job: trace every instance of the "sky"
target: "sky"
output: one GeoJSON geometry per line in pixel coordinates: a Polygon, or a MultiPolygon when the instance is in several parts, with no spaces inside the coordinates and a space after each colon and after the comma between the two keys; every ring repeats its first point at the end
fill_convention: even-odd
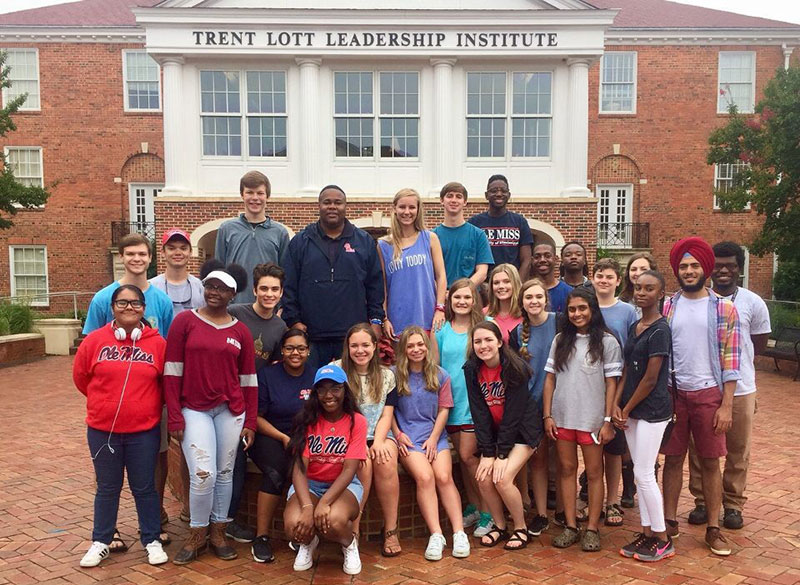
{"type": "MultiPolygon", "coordinates": [[[[675,0],[682,3],[729,11],[752,16],[759,16],[776,20],[800,24],[800,0],[761,0],[757,2],[750,0],[675,0]]],[[[0,0],[0,13],[9,12],[48,5],[64,3],[65,0],[0,0]]]]}

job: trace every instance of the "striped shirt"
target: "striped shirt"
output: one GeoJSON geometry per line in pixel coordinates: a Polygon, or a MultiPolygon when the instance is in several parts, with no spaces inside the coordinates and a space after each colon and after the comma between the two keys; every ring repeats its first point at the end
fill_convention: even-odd
{"type": "Polygon", "coordinates": [[[181,411],[184,407],[199,411],[207,411],[225,402],[233,415],[245,414],[244,428],[256,430],[258,392],[253,341],[249,330],[243,323],[234,318],[230,323],[219,325],[205,319],[195,310],[180,312],[173,321],[167,338],[166,361],[164,369],[164,390],[168,413],[168,431],[182,430],[185,424],[181,411]]]}
{"type": "MultiPolygon", "coordinates": [[[[714,293],[712,289],[708,289],[709,296],[708,311],[708,341],[710,349],[710,355],[719,355],[719,360],[712,360],[711,367],[721,392],[725,382],[740,380],[741,339],[739,317],[733,302],[714,293]]],[[[664,302],[663,313],[671,325],[677,305],[682,293],[680,291],[664,302]]]]}

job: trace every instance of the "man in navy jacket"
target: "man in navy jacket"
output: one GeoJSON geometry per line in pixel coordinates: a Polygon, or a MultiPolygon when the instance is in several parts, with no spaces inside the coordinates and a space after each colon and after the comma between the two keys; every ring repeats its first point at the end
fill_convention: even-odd
{"type": "Polygon", "coordinates": [[[341,356],[345,334],[352,325],[361,322],[370,322],[377,336],[381,336],[381,327],[384,316],[384,284],[376,244],[368,233],[356,227],[346,219],[346,195],[339,186],[330,185],[323,188],[319,196],[319,220],[307,226],[294,237],[289,244],[285,278],[283,319],[289,326],[307,330],[311,341],[312,353],[309,359],[309,367],[315,368],[341,356]]]}

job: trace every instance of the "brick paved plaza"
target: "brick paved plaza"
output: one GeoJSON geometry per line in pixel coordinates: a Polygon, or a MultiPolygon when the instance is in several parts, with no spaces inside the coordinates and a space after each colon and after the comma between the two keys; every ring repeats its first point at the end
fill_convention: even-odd
{"type": "MultiPolygon", "coordinates": [[[[0,398],[4,406],[0,468],[0,584],[48,584],[183,583],[190,584],[267,582],[274,585],[309,582],[325,585],[352,581],[341,572],[341,555],[336,546],[326,544],[317,567],[299,575],[292,571],[293,552],[276,542],[276,562],[266,566],[252,562],[248,545],[237,545],[240,559],[225,563],[208,554],[187,567],[149,567],[139,541],[131,497],[124,493],[119,528],[132,549],[93,569],[79,569],[78,562],[88,546],[91,529],[93,474],[85,439],[84,400],[71,383],[71,357],[53,357],[32,364],[0,370],[0,398]]],[[[629,540],[638,520],[637,510],[627,511],[624,528],[602,530],[603,553],[582,553],[577,546],[562,552],[550,547],[553,528],[521,553],[481,548],[473,539],[473,553],[467,560],[446,559],[435,564],[423,560],[424,540],[403,541],[404,554],[392,560],[381,557],[376,543],[362,544],[363,571],[353,583],[406,584],[491,583],[495,585],[518,583],[579,584],[599,583],[628,584],[663,583],[670,585],[710,583],[725,585],[774,583],[784,585],[800,583],[800,464],[795,448],[800,441],[800,383],[778,373],[769,365],[759,371],[759,401],[744,530],[726,533],[734,545],[734,554],[726,559],[715,557],[702,544],[703,527],[691,527],[684,521],[692,502],[683,496],[680,507],[682,535],[676,543],[677,557],[651,566],[621,558],[616,549],[629,540]]],[[[166,548],[171,557],[177,552],[187,527],[177,519],[179,504],[170,496],[167,501],[173,544],[166,548]]]]}

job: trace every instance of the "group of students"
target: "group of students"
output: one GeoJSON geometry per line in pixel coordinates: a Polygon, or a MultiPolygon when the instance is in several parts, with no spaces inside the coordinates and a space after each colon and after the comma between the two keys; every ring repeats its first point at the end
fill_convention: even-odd
{"type": "MultiPolygon", "coordinates": [[[[337,186],[324,187],[319,198],[320,218],[290,240],[264,212],[270,181],[252,171],[239,184],[246,212],[222,226],[217,241],[218,257],[202,266],[199,280],[188,274],[191,237],[177,228],[164,233],[162,245],[168,272],[147,283],[150,243],[133,233],[119,244],[126,276],[94,296],[74,368],[75,385],[87,396],[88,439],[97,478],[93,542],[80,565],[97,566],[120,540],[115,521],[125,468],[140,520],[141,539],[152,564],[166,563],[162,471],[167,433],[181,444],[188,470],[190,535],[172,562],[189,564],[208,547],[221,559],[237,558],[228,537],[251,542],[254,561],[274,560],[268,532],[283,497],[285,531],[296,551],[295,571],[310,569],[321,537],[341,544],[345,574],[360,573],[359,524],[369,492],[374,489],[383,515],[382,555],[395,556],[403,551],[398,537],[399,465],[415,480],[419,508],[430,533],[425,559],[440,560],[447,542],[439,515],[440,499],[452,532],[452,556],[470,555],[469,526],[482,546],[519,550],[548,528],[548,476],[556,482],[556,523],[564,528],[551,542],[562,549],[579,542],[584,551],[600,550],[599,523],[622,524],[619,489],[623,457],[630,456],[641,515],[642,531],[619,553],[646,562],[673,556],[675,531],[666,530],[664,502],[654,473],[665,430],[679,408],[681,383],[670,391],[671,326],[661,312],[666,284],[649,253],[632,256],[624,273],[613,259],[598,260],[589,279],[584,247],[573,241],[561,249],[561,280],[555,276],[556,248],[549,244],[532,245],[526,223],[506,208],[510,194],[505,177],[491,176],[487,188],[488,211],[467,222],[462,218],[468,192],[460,183],[448,183],[441,192],[445,221],[432,231],[425,230],[421,198],[406,188],[394,197],[390,233],[376,244],[346,219],[346,194],[337,186]],[[248,455],[261,471],[255,535],[235,523],[248,455]],[[585,531],[577,528],[578,445],[585,465],[588,506],[585,531]],[[463,493],[454,484],[450,442],[458,454],[463,493]]],[[[712,271],[695,244],[670,261],[683,287],[680,264],[695,253],[704,259],[701,285],[712,271]]],[[[718,527],[711,548],[723,555],[718,527]]],[[[727,369],[721,379],[736,380],[727,369]]]]}

